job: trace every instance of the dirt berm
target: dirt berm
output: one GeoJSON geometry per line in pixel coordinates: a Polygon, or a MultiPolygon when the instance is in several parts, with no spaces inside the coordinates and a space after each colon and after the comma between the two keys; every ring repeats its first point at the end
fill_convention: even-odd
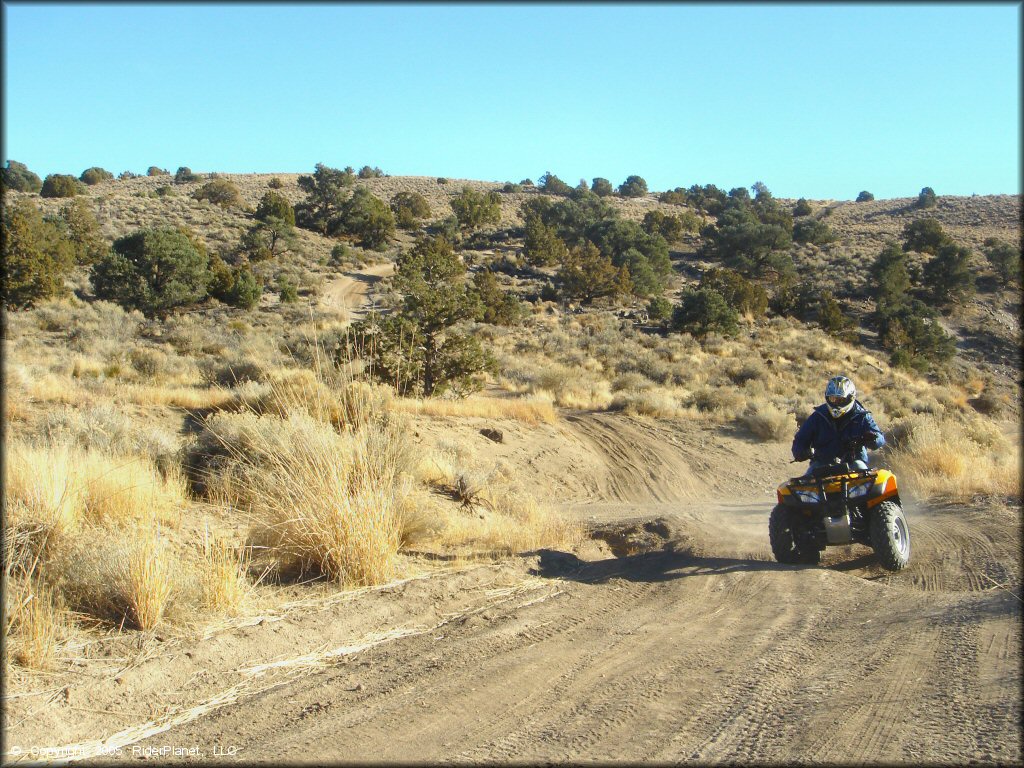
{"type": "Polygon", "coordinates": [[[63,756],[123,761],[149,756],[164,761],[510,763],[514,762],[883,763],[1019,763],[1021,759],[1020,507],[990,501],[964,506],[906,504],[913,536],[912,564],[905,572],[889,574],[860,546],[829,550],[821,567],[783,566],[772,561],[766,539],[774,483],[792,471],[783,443],[766,447],[739,434],[713,440],[699,426],[671,427],[619,415],[579,413],[565,418],[562,453],[516,440],[515,425],[507,425],[504,445],[529,482],[561,492],[565,511],[588,522],[592,538],[578,552],[538,551],[499,564],[435,569],[391,586],[301,601],[188,643],[152,638],[133,664],[91,662],[91,683],[8,704],[7,746],[35,744],[64,748],[63,756]]]}

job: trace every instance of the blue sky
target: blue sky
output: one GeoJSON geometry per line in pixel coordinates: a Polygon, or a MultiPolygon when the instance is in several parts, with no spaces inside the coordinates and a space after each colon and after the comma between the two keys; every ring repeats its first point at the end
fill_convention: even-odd
{"type": "Polygon", "coordinates": [[[652,191],[712,182],[726,189],[762,181],[779,197],[851,199],[864,189],[881,198],[914,196],[926,185],[941,195],[1020,193],[1020,4],[389,4],[202,4],[78,5],[5,2],[3,154],[39,173],[74,173],[96,165],[115,172],[187,166],[198,172],[310,172],[318,161],[334,167],[376,165],[389,174],[518,181],[551,171],[571,184],[600,175],[618,186],[629,174],[643,175],[652,191]]]}

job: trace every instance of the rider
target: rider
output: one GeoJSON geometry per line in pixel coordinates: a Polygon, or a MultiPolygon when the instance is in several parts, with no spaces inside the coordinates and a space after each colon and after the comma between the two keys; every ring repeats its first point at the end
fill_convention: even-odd
{"type": "Polygon", "coordinates": [[[795,436],[792,446],[792,453],[796,461],[812,460],[806,474],[811,474],[816,467],[831,464],[852,453],[854,459],[853,466],[866,470],[868,457],[865,447],[876,450],[884,446],[885,440],[872,415],[856,398],[856,390],[852,380],[839,374],[829,379],[825,392],[825,403],[815,408],[811,415],[800,427],[795,436]]]}

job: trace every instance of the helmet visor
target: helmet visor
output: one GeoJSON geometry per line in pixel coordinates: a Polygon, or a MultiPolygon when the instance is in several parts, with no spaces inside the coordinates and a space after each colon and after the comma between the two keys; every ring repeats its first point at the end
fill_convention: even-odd
{"type": "Polygon", "coordinates": [[[853,400],[853,395],[831,395],[826,397],[826,401],[828,405],[834,408],[843,408],[851,404],[853,400]]]}

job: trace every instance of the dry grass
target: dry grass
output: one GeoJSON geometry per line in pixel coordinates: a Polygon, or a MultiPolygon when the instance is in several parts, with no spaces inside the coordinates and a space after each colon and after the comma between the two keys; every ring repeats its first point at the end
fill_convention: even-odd
{"type": "Polygon", "coordinates": [[[767,441],[786,441],[792,438],[795,431],[796,425],[793,414],[769,403],[759,403],[751,406],[741,418],[742,423],[756,436],[767,441]]]}
{"type": "Polygon", "coordinates": [[[115,583],[119,588],[120,595],[128,607],[131,620],[138,629],[147,630],[156,626],[162,617],[172,590],[172,570],[174,566],[165,543],[161,539],[159,527],[146,527],[139,530],[130,542],[120,577],[115,583]]]}
{"type": "Polygon", "coordinates": [[[84,523],[126,525],[134,521],[157,520],[173,526],[178,525],[181,507],[185,502],[185,487],[182,475],[174,470],[161,474],[150,460],[140,457],[112,456],[62,443],[36,446],[14,441],[9,446],[5,477],[8,505],[19,517],[69,534],[84,523]]]}
{"type": "Polygon", "coordinates": [[[957,501],[968,501],[977,495],[996,494],[1010,496],[1021,496],[1020,447],[1012,444],[992,425],[977,418],[964,420],[942,419],[930,416],[918,416],[906,419],[894,425],[889,457],[901,483],[915,495],[924,498],[939,497],[957,501]]]}
{"type": "Polygon", "coordinates": [[[204,607],[215,612],[236,615],[242,606],[251,590],[246,577],[250,562],[250,550],[236,545],[222,537],[210,534],[206,528],[203,539],[202,564],[199,570],[201,580],[202,602],[204,607]]]}
{"type": "Polygon", "coordinates": [[[68,634],[68,625],[65,611],[57,605],[57,597],[53,590],[33,579],[23,577],[11,578],[6,579],[6,603],[4,626],[4,637],[8,660],[26,668],[43,670],[52,667],[57,655],[58,643],[68,634]]]}
{"type": "Polygon", "coordinates": [[[78,536],[64,538],[60,558],[52,558],[47,564],[47,577],[57,583],[65,599],[72,608],[109,622],[115,626],[146,630],[156,627],[163,618],[180,574],[180,557],[158,524],[151,523],[133,526],[115,533],[104,527],[85,527],[78,536]]]}
{"type": "Polygon", "coordinates": [[[249,414],[217,414],[207,425],[206,446],[214,442],[223,449],[219,458],[208,452],[207,492],[247,512],[253,522],[252,542],[266,549],[282,572],[317,572],[340,584],[361,586],[382,583],[393,576],[397,552],[402,536],[402,474],[409,456],[402,426],[393,422],[368,424],[340,434],[328,425],[303,413],[292,413],[286,418],[249,414]]]}
{"type": "Polygon", "coordinates": [[[342,372],[298,369],[271,372],[268,383],[240,387],[234,396],[218,406],[223,409],[284,418],[294,414],[305,414],[316,420],[339,428],[356,428],[390,410],[392,395],[389,388],[351,380],[342,372]]]}
{"type": "Polygon", "coordinates": [[[550,507],[539,502],[515,483],[512,468],[503,463],[490,463],[477,457],[469,446],[450,440],[442,442],[422,459],[417,469],[417,476],[421,481],[458,501],[459,507],[426,502],[431,520],[421,539],[445,549],[470,549],[476,554],[498,555],[534,550],[541,547],[571,547],[579,543],[583,534],[580,526],[560,515],[550,507]]]}
{"type": "Polygon", "coordinates": [[[470,397],[459,400],[442,400],[398,399],[394,401],[394,410],[419,415],[464,418],[473,417],[495,419],[510,419],[530,425],[557,423],[558,418],[550,400],[536,397],[523,399],[504,399],[481,397],[470,397]]]}

